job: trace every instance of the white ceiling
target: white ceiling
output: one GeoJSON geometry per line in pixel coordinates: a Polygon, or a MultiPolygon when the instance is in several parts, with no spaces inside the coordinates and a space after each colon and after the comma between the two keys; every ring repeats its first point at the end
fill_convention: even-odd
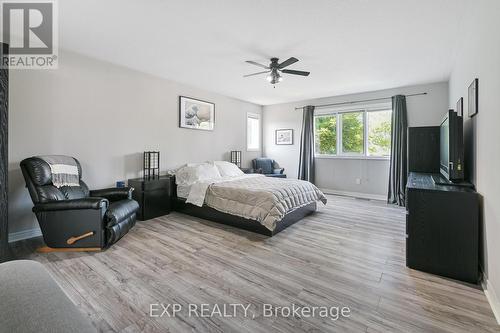
{"type": "Polygon", "coordinates": [[[64,0],[59,2],[60,48],[69,50],[159,76],[251,102],[264,105],[409,85],[448,80],[460,35],[459,27],[464,16],[465,0],[216,0],[64,0]],[[266,64],[272,55],[284,60],[292,55],[301,61],[288,68],[311,71],[310,77],[285,76],[275,89],[265,79],[265,75],[245,78],[241,75],[260,71],[260,68],[247,64],[244,60],[252,60],[266,64]]]}

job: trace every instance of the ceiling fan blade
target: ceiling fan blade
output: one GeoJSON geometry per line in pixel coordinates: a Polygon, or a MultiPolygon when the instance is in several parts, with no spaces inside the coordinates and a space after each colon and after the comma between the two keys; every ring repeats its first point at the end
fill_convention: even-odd
{"type": "Polygon", "coordinates": [[[247,77],[261,74],[267,73],[270,71],[268,70],[260,72],[244,75],[243,77],[247,77]]]}
{"type": "Polygon", "coordinates": [[[285,69],[281,71],[284,73],[296,75],[307,76],[311,73],[310,72],[294,70],[289,70],[285,69]]]}
{"type": "Polygon", "coordinates": [[[281,69],[286,67],[294,63],[300,61],[296,58],[292,57],[284,61],[280,64],[279,63],[278,68],[280,68],[281,69]]]}
{"type": "Polygon", "coordinates": [[[250,64],[251,64],[267,69],[269,69],[269,67],[258,63],[253,61],[245,61],[250,64]]]}

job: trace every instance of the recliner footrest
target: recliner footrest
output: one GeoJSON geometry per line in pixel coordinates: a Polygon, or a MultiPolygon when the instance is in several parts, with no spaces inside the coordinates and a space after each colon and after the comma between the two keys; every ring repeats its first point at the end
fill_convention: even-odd
{"type": "Polygon", "coordinates": [[[126,219],[130,216],[136,213],[139,208],[138,203],[134,200],[125,199],[127,200],[122,200],[111,203],[107,210],[105,214],[106,222],[106,226],[110,227],[117,224],[126,219]]]}
{"type": "Polygon", "coordinates": [[[136,213],[139,208],[138,204],[135,200],[127,199],[114,202],[111,203],[105,214],[106,230],[106,248],[115,243],[127,233],[135,225],[136,219],[136,213]]]}
{"type": "Polygon", "coordinates": [[[287,178],[286,174],[265,174],[266,177],[283,178],[287,178]]]}
{"type": "Polygon", "coordinates": [[[107,242],[106,247],[108,247],[115,243],[125,235],[135,225],[136,219],[135,213],[125,219],[111,226],[107,227],[106,232],[106,236],[107,242]]]}

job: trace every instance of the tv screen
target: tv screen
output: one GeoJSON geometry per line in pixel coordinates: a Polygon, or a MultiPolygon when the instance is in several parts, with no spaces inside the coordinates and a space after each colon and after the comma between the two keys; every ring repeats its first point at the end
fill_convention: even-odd
{"type": "Polygon", "coordinates": [[[457,113],[450,109],[443,119],[440,126],[440,172],[447,180],[454,182],[462,182],[464,177],[463,162],[463,120],[462,116],[457,115],[457,113]]]}
{"type": "Polygon", "coordinates": [[[444,177],[449,178],[449,144],[449,118],[447,115],[440,125],[440,170],[444,177]]]}

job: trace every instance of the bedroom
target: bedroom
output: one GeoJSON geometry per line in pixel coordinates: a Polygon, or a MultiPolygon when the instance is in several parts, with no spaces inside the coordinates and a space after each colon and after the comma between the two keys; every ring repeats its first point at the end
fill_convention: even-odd
{"type": "MultiPolygon", "coordinates": [[[[0,331],[155,331],[430,331],[435,332],[498,331],[500,272],[497,261],[498,163],[495,146],[499,80],[498,2],[490,0],[382,1],[290,1],[43,1],[52,5],[52,21],[41,6],[36,8],[52,25],[52,65],[35,63],[39,68],[21,68],[22,47],[14,33],[22,2],[2,1],[3,15],[10,9],[9,24],[3,19],[2,43],[10,42],[8,70],[3,66],[1,100],[2,120],[2,215],[0,228],[0,284],[12,286],[1,290],[0,331]],[[470,183],[478,215],[455,217],[472,229],[444,226],[446,233],[463,237],[442,236],[441,244],[465,243],[449,249],[454,256],[442,260],[433,246],[409,248],[406,220],[406,197],[405,180],[415,161],[441,168],[426,151],[439,149],[440,139],[435,135],[449,109],[456,110],[462,96],[464,182],[470,183]],[[74,186],[55,183],[53,164],[63,165],[77,181],[74,186]],[[415,141],[406,128],[433,132],[415,141]],[[407,117],[406,126],[393,122],[396,113],[407,117]],[[295,75],[289,71],[308,71],[310,75],[295,75]],[[162,177],[142,177],[150,171],[162,177]],[[28,299],[34,308],[18,301],[28,299]],[[17,312],[21,307],[31,320],[17,312]]],[[[448,217],[466,207],[466,202],[438,210],[448,217]]],[[[28,27],[44,43],[47,36],[36,27],[37,15],[28,27]]]]}

